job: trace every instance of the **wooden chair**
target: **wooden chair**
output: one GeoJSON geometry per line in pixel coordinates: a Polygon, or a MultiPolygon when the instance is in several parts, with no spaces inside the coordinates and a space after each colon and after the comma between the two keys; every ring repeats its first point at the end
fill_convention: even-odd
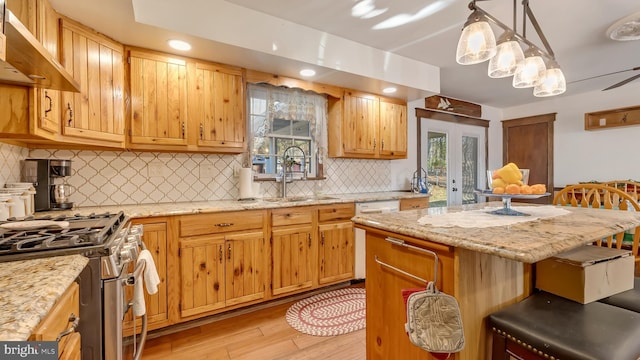
{"type": "Polygon", "coordinates": [[[638,202],[639,200],[640,186],[640,182],[636,182],[632,180],[615,180],[611,181],[604,182],[601,184],[616,188],[625,192],[628,194],[638,202]]]}
{"type": "MultiPolygon", "coordinates": [[[[640,204],[630,195],[626,192],[616,188],[601,184],[589,183],[570,185],[562,189],[554,196],[553,205],[600,208],[612,210],[635,211],[640,212],[640,204]]],[[[639,252],[640,234],[640,227],[636,227],[631,244],[625,244],[623,240],[625,235],[624,231],[606,238],[606,246],[610,248],[614,247],[618,249],[627,248],[631,249],[632,253],[635,258],[636,266],[636,276],[640,275],[640,256],[639,252]]],[[[595,245],[603,246],[602,240],[598,240],[595,245]]]]}

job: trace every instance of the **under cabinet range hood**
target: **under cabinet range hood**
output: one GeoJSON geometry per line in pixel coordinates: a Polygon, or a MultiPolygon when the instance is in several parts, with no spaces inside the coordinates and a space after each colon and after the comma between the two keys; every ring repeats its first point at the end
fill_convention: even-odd
{"type": "Polygon", "coordinates": [[[79,85],[73,78],[62,66],[12,13],[4,7],[4,1],[0,0],[0,15],[4,14],[2,21],[2,33],[0,37],[0,83],[6,83],[50,89],[77,92],[81,91],[79,85]]]}

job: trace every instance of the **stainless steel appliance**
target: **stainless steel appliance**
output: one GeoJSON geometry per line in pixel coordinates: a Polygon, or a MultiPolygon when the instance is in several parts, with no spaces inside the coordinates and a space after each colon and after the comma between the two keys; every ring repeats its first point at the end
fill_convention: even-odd
{"type": "Polygon", "coordinates": [[[73,204],[68,197],[71,191],[70,185],[66,184],[67,177],[72,174],[71,160],[55,159],[25,159],[22,168],[22,181],[33,183],[36,190],[34,207],[35,211],[64,210],[71,209],[73,204]]]}
{"type": "MultiPolygon", "coordinates": [[[[11,221],[4,221],[0,224],[15,223],[36,220],[47,220],[56,222],[55,226],[28,229],[24,226],[12,226],[12,230],[0,225],[0,262],[73,254],[80,254],[89,258],[89,263],[77,279],[80,286],[80,317],[78,330],[81,334],[83,360],[122,360],[124,351],[123,345],[122,322],[132,299],[126,299],[124,288],[133,284],[134,279],[133,272],[129,272],[129,264],[137,261],[140,247],[144,246],[142,242],[142,226],[128,226],[129,220],[123,213],[113,214],[68,215],[33,217],[11,221]]],[[[143,318],[143,332],[138,350],[139,354],[142,350],[146,336],[145,318],[143,318]]]]}

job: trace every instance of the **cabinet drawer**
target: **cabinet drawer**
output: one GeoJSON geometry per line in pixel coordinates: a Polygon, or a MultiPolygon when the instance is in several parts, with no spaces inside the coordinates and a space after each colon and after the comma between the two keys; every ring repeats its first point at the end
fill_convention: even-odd
{"type": "Polygon", "coordinates": [[[348,220],[352,218],[355,214],[355,203],[350,203],[348,204],[336,204],[325,206],[320,207],[318,211],[319,217],[319,222],[322,222],[338,220],[348,220]]]}
{"type": "Polygon", "coordinates": [[[264,224],[264,211],[238,211],[236,212],[228,212],[182,216],[179,221],[179,229],[180,237],[184,237],[219,233],[263,228],[264,224]]]}
{"type": "MultiPolygon", "coordinates": [[[[54,305],[50,312],[47,315],[38,325],[29,338],[30,341],[55,341],[58,335],[71,326],[70,318],[72,314],[79,317],[79,286],[74,281],[54,305]]],[[[59,347],[63,347],[69,338],[69,336],[64,336],[60,342],[59,347]]]]}
{"type": "Polygon", "coordinates": [[[399,204],[400,211],[406,210],[417,209],[421,209],[428,208],[428,197],[420,197],[418,198],[410,198],[400,199],[400,206],[399,204]]]}
{"type": "Polygon", "coordinates": [[[300,207],[298,208],[288,208],[272,210],[271,221],[272,219],[272,226],[282,226],[300,224],[304,224],[311,223],[313,218],[313,209],[306,207],[300,207]]]}

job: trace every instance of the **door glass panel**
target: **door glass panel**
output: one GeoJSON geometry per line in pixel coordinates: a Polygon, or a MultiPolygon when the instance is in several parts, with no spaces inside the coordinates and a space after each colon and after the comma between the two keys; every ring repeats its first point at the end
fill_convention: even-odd
{"type": "Polygon", "coordinates": [[[448,202],[448,193],[447,189],[448,179],[448,160],[447,162],[448,149],[447,134],[442,132],[437,132],[429,131],[427,135],[427,152],[426,156],[427,160],[427,176],[430,190],[429,207],[446,207],[448,202]]]}
{"type": "Polygon", "coordinates": [[[462,136],[462,204],[466,204],[477,203],[477,194],[473,191],[479,188],[478,183],[478,165],[479,161],[478,156],[478,137],[462,136]]]}

